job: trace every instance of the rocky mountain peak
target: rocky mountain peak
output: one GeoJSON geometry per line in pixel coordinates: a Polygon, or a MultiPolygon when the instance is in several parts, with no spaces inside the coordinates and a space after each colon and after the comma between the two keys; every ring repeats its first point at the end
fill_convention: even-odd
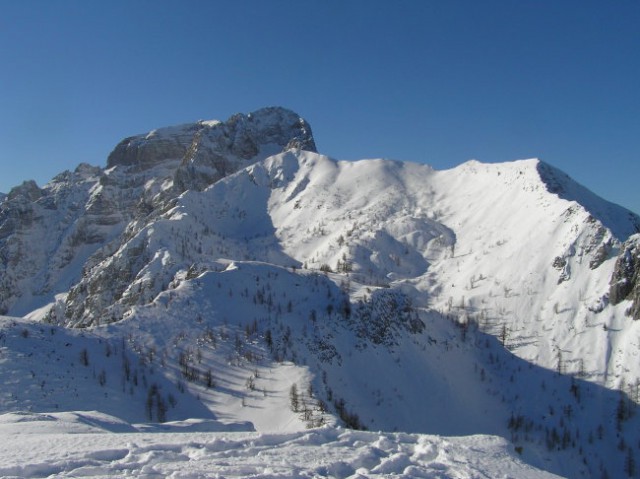
{"type": "Polygon", "coordinates": [[[13,200],[19,198],[23,198],[28,201],[35,201],[42,196],[42,192],[34,180],[27,180],[20,185],[12,188],[8,195],[9,200],[13,200]]]}
{"type": "Polygon", "coordinates": [[[147,133],[126,138],[119,143],[108,157],[107,167],[123,166],[143,170],[165,161],[175,160],[184,163],[201,163],[208,167],[221,162],[219,157],[233,157],[244,161],[254,160],[263,150],[268,149],[271,154],[293,146],[312,151],[317,151],[309,123],[293,112],[280,107],[267,107],[248,114],[235,114],[225,121],[201,121],[173,127],[160,128],[147,133]]]}

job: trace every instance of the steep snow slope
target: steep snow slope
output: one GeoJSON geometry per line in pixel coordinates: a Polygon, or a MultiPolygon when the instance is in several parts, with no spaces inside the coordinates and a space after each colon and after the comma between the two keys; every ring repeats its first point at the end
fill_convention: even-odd
{"type": "MultiPolygon", "coordinates": [[[[346,294],[358,286],[341,283],[341,275],[286,269],[263,263],[224,262],[212,265],[208,272],[178,275],[168,289],[148,305],[134,308],[124,321],[91,329],[92,336],[124,345],[131,354],[131,373],[137,375],[140,387],[125,379],[122,361],[117,358],[105,377],[134,396],[129,406],[141,416],[147,414],[146,400],[153,384],[142,385],[141,372],[150,370],[176,385],[173,389],[161,387],[163,397],[172,390],[179,406],[195,399],[214,413],[222,429],[249,422],[259,431],[293,431],[322,424],[334,424],[338,416],[349,425],[385,430],[423,431],[448,435],[490,433],[512,438],[528,463],[568,477],[597,476],[601,469],[613,475],[623,470],[626,448],[621,452],[615,438],[622,430],[627,444],[638,442],[638,416],[632,416],[636,406],[617,393],[514,359],[496,339],[436,313],[403,305],[403,296],[388,289],[371,287],[368,299],[345,310],[346,294]],[[290,393],[295,384],[298,394],[295,408],[290,393]]],[[[90,363],[104,361],[102,347],[88,347],[90,363]]],[[[91,397],[91,384],[78,383],[76,395],[91,397]]],[[[13,337],[28,345],[17,321],[13,337]]],[[[180,419],[178,412],[168,407],[165,420],[180,419]]],[[[120,418],[130,417],[112,407],[108,412],[120,418]]],[[[81,347],[77,345],[71,357],[80,358],[81,347]]],[[[157,420],[156,403],[152,405],[151,418],[157,420]]],[[[29,384],[28,374],[17,372],[29,384]]]]}
{"type": "Polygon", "coordinates": [[[56,412],[94,409],[132,423],[157,419],[155,404],[152,411],[145,410],[151,388],[161,391],[164,399],[170,396],[179,399],[174,407],[167,405],[167,416],[175,420],[196,417],[214,419],[213,413],[193,398],[182,395],[173,383],[139,358],[130,341],[124,337],[101,337],[91,332],[65,329],[36,322],[0,317],[0,376],[3,386],[0,396],[0,412],[56,412]]]}
{"type": "MultiPolygon", "coordinates": [[[[551,369],[556,368],[616,387],[624,380],[625,372],[620,367],[629,352],[615,349],[617,336],[609,330],[623,328],[628,337],[638,338],[637,326],[624,315],[624,306],[608,306],[609,283],[621,242],[638,228],[637,217],[603,201],[595,202],[594,196],[567,179],[550,185],[547,179],[549,167],[535,160],[502,166],[494,165],[464,164],[462,174],[443,172],[438,183],[453,194],[442,195],[443,221],[455,230],[457,241],[452,256],[434,271],[439,280],[438,299],[432,303],[441,309],[457,306],[459,313],[474,318],[495,334],[506,332],[508,345],[520,356],[551,369]],[[571,200],[549,193],[563,190],[571,200]]],[[[635,369],[625,380],[632,383],[639,375],[635,369]]]]}
{"type": "MultiPolygon", "coordinates": [[[[497,334],[506,328],[507,342],[520,356],[552,369],[557,367],[560,354],[565,372],[582,373],[616,388],[625,374],[618,366],[626,361],[625,353],[610,346],[616,338],[609,330],[623,328],[637,341],[636,325],[623,314],[627,303],[615,307],[608,304],[609,283],[621,244],[640,224],[635,216],[592,195],[568,179],[550,184],[550,168],[535,159],[491,166],[472,161],[452,170],[437,172],[425,166],[380,161],[338,162],[313,154],[301,153],[299,161],[292,153],[267,160],[264,167],[270,186],[269,211],[284,252],[312,269],[327,265],[334,269],[352,271],[352,279],[369,284],[385,284],[414,291],[415,303],[480,323],[482,329],[497,334]],[[570,201],[548,191],[563,190],[570,201]]],[[[635,381],[639,371],[632,371],[626,382],[635,381]]]]}

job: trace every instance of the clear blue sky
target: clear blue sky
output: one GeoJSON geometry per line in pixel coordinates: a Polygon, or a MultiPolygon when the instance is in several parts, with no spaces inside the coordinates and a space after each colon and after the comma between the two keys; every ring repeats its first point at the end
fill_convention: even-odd
{"type": "Polygon", "coordinates": [[[640,213],[640,1],[592,2],[587,0],[489,1],[260,0],[206,1],[67,1],[0,0],[0,192],[33,177],[41,186],[57,173],[83,162],[104,166],[109,152],[121,138],[159,127],[202,119],[225,119],[235,112],[248,112],[264,106],[281,105],[295,110],[312,124],[319,151],[339,159],[382,157],[428,163],[441,170],[473,158],[490,163],[536,156],[558,167],[600,195],[640,213]]]}

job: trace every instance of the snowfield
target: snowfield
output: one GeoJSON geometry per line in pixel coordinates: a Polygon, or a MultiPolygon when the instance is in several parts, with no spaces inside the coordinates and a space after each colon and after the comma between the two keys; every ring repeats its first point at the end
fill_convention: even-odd
{"type": "Polygon", "coordinates": [[[537,158],[492,165],[471,161],[441,172],[426,165],[384,160],[339,161],[317,153],[309,125],[294,112],[268,107],[251,114],[160,129],[123,140],[108,157],[106,169],[81,164],[74,172],[63,172],[42,188],[28,181],[0,199],[0,430],[3,443],[0,476],[273,477],[332,477],[525,478],[529,477],[610,478],[640,477],[637,455],[640,450],[640,362],[640,259],[640,217],[595,195],[537,158]]]}
{"type": "Polygon", "coordinates": [[[506,440],[487,436],[454,437],[446,438],[416,434],[363,432],[330,427],[284,434],[184,432],[184,424],[165,424],[161,433],[127,432],[109,433],[104,430],[125,430],[120,421],[97,413],[85,412],[74,415],[8,414],[0,416],[0,434],[4,440],[0,452],[0,476],[8,478],[72,477],[211,478],[249,477],[256,478],[350,478],[377,477],[460,479],[484,478],[549,479],[558,476],[532,468],[519,460],[511,445],[506,440]]]}

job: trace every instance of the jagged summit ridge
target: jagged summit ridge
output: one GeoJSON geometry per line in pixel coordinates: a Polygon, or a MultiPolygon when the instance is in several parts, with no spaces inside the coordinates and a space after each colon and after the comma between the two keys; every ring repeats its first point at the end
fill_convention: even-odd
{"type": "Polygon", "coordinates": [[[201,190],[218,180],[246,166],[293,147],[316,152],[316,147],[310,125],[293,111],[279,107],[267,107],[248,114],[235,114],[225,121],[210,120],[153,130],[148,133],[127,138],[120,142],[111,153],[107,161],[107,168],[121,167],[133,173],[161,167],[169,168],[173,173],[171,180],[173,187],[179,192],[190,189],[201,190]]]}
{"type": "Polygon", "coordinates": [[[170,160],[178,160],[184,163],[204,161],[203,151],[210,154],[232,156],[245,160],[253,159],[264,147],[276,147],[282,150],[291,146],[316,152],[316,148],[310,125],[296,113],[280,107],[267,107],[248,114],[236,114],[223,122],[215,120],[203,121],[172,127],[160,128],[147,133],[127,138],[121,141],[110,154],[107,161],[107,167],[122,166],[133,166],[143,169],[159,162],[170,160]]]}
{"type": "Polygon", "coordinates": [[[182,126],[164,128],[122,140],[110,155],[105,169],[82,164],[73,172],[63,172],[41,188],[32,181],[27,181],[11,190],[0,206],[0,293],[0,312],[21,315],[52,301],[56,294],[65,292],[96,264],[113,254],[127,238],[132,236],[166,208],[171,201],[186,190],[202,190],[218,180],[244,167],[288,148],[316,149],[309,124],[292,111],[277,107],[269,107],[247,114],[236,114],[225,122],[204,121],[182,126]]]}
{"type": "Polygon", "coordinates": [[[640,218],[632,212],[616,204],[609,202],[598,196],[571,178],[561,170],[545,162],[538,160],[536,167],[541,179],[545,184],[549,192],[556,194],[560,198],[578,203],[588,211],[592,216],[614,232],[617,238],[623,241],[631,235],[640,232],[640,218]],[[627,221],[618,221],[622,217],[626,217],[627,221]]]}

